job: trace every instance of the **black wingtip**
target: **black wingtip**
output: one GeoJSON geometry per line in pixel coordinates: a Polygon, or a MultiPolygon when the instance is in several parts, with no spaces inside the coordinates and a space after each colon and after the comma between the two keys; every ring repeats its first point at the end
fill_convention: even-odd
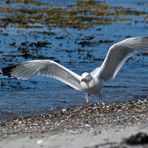
{"type": "Polygon", "coordinates": [[[18,64],[14,65],[10,65],[7,67],[2,68],[1,71],[4,76],[5,76],[11,77],[12,70],[16,68],[18,65],[18,64]]]}

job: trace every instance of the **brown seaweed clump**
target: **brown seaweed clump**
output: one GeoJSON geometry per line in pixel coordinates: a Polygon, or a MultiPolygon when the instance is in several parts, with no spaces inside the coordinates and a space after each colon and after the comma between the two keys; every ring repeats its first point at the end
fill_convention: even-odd
{"type": "Polygon", "coordinates": [[[15,6],[17,7],[11,7],[6,5],[0,7],[0,12],[4,13],[3,17],[0,20],[1,27],[5,27],[9,25],[10,24],[14,24],[18,27],[29,28],[42,27],[42,25],[49,27],[64,27],[62,28],[69,27],[83,29],[92,27],[96,25],[105,25],[110,24],[114,22],[118,22],[122,21],[127,22],[133,21],[132,18],[126,17],[124,16],[133,16],[131,15],[139,16],[145,18],[147,18],[148,16],[146,12],[131,9],[122,7],[112,6],[108,4],[91,0],[92,1],[78,1],[75,3],[65,5],[67,6],[61,7],[54,7],[49,3],[45,3],[41,1],[25,0],[10,0],[9,3],[24,3],[24,7],[15,6]],[[28,7],[28,3],[29,4],[35,5],[35,7],[28,7]]]}

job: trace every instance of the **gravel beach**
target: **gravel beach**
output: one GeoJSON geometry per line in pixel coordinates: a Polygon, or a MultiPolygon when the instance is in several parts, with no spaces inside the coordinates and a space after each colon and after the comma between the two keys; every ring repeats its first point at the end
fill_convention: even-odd
{"type": "Polygon", "coordinates": [[[85,147],[89,147],[93,148],[100,147],[130,147],[133,145],[137,147],[148,147],[148,102],[146,98],[145,100],[131,101],[126,103],[112,104],[105,105],[103,104],[90,104],[83,106],[79,106],[66,109],[54,110],[50,110],[46,113],[39,116],[34,116],[14,119],[10,121],[2,122],[0,124],[0,148],[19,147],[46,147],[85,147]]]}

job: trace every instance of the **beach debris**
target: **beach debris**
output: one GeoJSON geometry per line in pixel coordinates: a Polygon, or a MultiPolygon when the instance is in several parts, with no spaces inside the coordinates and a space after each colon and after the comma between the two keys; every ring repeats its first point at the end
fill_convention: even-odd
{"type": "Polygon", "coordinates": [[[125,139],[125,143],[129,145],[138,145],[141,144],[139,145],[144,144],[148,144],[148,135],[147,134],[143,132],[140,132],[136,134],[129,137],[130,138],[125,139]]]}

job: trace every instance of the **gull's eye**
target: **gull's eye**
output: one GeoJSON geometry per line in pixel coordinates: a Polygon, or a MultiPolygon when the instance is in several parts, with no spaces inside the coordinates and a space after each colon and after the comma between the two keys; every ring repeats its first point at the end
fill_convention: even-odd
{"type": "Polygon", "coordinates": [[[86,79],[90,79],[90,76],[86,76],[86,79]]]}
{"type": "Polygon", "coordinates": [[[87,75],[86,78],[89,82],[91,80],[91,76],[89,75],[87,75]]]}

